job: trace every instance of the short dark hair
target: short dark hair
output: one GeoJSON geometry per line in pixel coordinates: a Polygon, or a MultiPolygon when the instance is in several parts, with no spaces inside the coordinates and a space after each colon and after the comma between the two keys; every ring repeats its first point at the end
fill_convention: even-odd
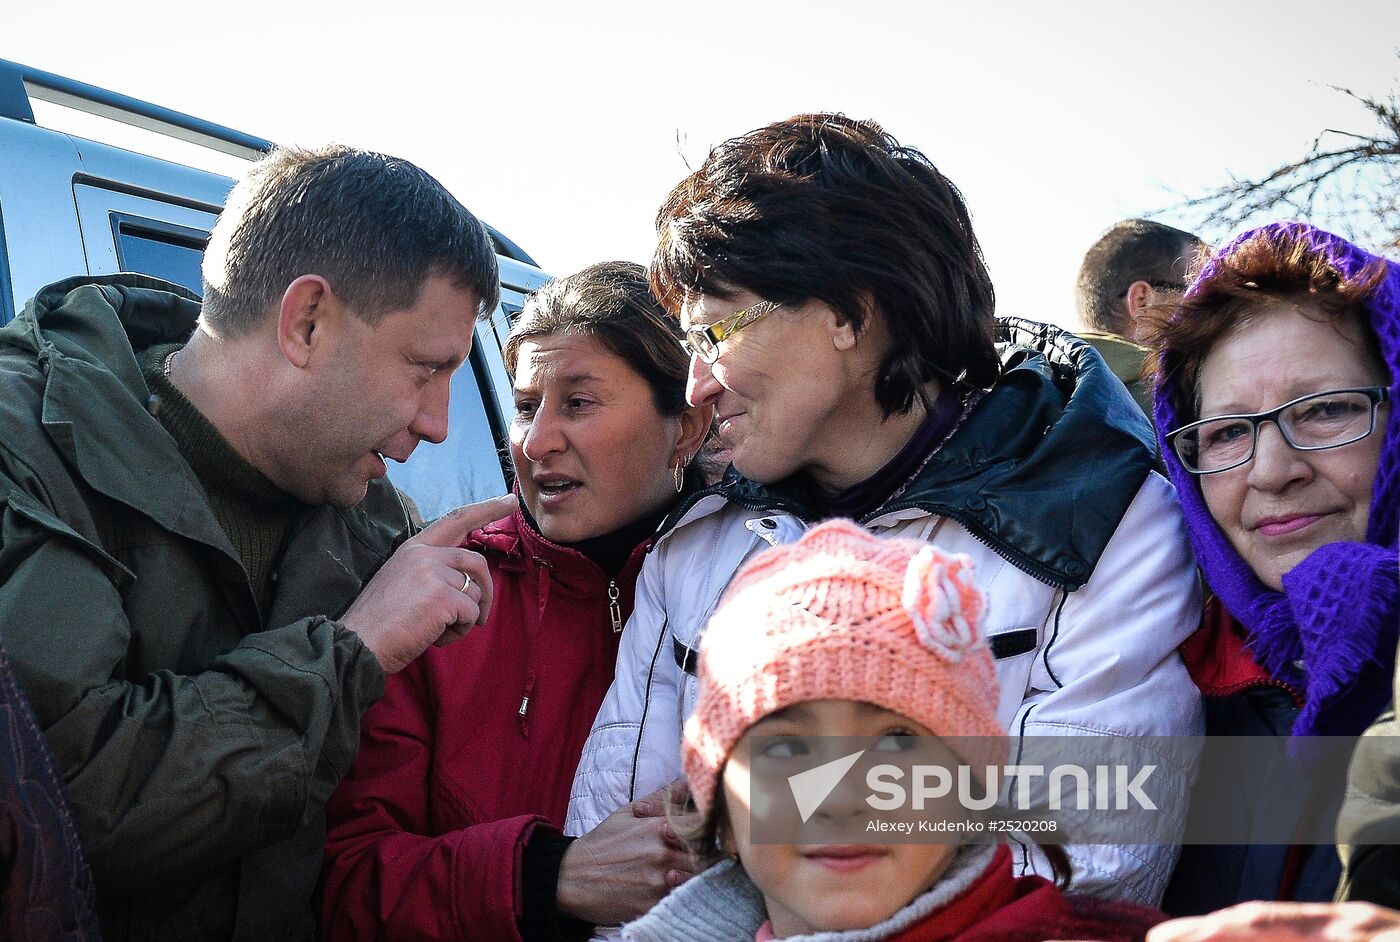
{"type": "Polygon", "coordinates": [[[1185,290],[1191,269],[1205,244],[1194,234],[1154,221],[1143,219],[1129,219],[1117,223],[1105,232],[1086,253],[1077,277],[1077,306],[1080,319],[1090,329],[1106,332],[1124,333],[1122,300],[1135,281],[1146,281],[1155,287],[1185,290]]]}
{"type": "Polygon", "coordinates": [[[372,324],[391,311],[412,306],[429,276],[442,275],[478,296],[482,316],[495,309],[499,298],[499,279],[494,249],[486,228],[430,175],[406,160],[338,145],[312,150],[280,148],[256,163],[233,191],[213,231],[203,260],[204,316],[217,329],[237,336],[255,328],[293,280],[307,274],[321,275],[360,318],[372,324]]]}
{"type": "Polygon", "coordinates": [[[689,358],[682,346],[682,334],[677,323],[666,315],[649,290],[646,269],[636,262],[616,261],[595,264],[567,277],[552,279],[528,298],[503,348],[506,370],[514,379],[521,345],[528,340],[569,332],[589,336],[628,364],[650,387],[658,413],[673,417],[685,411],[689,358]]]}
{"type": "Polygon", "coordinates": [[[907,412],[931,380],[991,386],[1000,374],[994,339],[994,292],[964,201],[955,186],[918,150],[902,145],[875,123],[830,113],[793,116],[714,147],[702,166],[673,189],[656,217],[659,242],[651,267],[652,288],[669,311],[678,313],[688,292],[726,297],[741,289],[781,303],[816,297],[861,329],[870,307],[885,319],[892,342],[875,377],[875,397],[886,415],[907,412]]]}
{"type": "MultiPolygon", "coordinates": [[[[671,418],[680,415],[689,407],[686,396],[690,357],[682,345],[682,333],[677,321],[669,317],[650,291],[645,267],[634,262],[615,261],[594,264],[572,275],[551,280],[529,297],[502,350],[507,371],[514,380],[521,346],[530,340],[569,332],[588,336],[629,365],[649,386],[657,413],[671,418]]],[[[714,470],[708,455],[703,453],[687,466],[687,474],[695,477],[695,484],[714,470]]]]}
{"type": "Polygon", "coordinates": [[[1185,299],[1171,311],[1152,311],[1146,325],[1150,352],[1143,374],[1153,377],[1159,386],[1169,375],[1175,383],[1176,399],[1172,404],[1181,420],[1198,417],[1200,369],[1214,344],[1232,330],[1251,322],[1267,306],[1278,303],[1306,303],[1316,306],[1329,322],[1352,318],[1359,327],[1366,353],[1383,376],[1389,376],[1375,331],[1364,309],[1388,276],[1387,262],[1379,257],[1349,273],[1315,229],[1281,223],[1256,230],[1214,256],[1185,299]]]}

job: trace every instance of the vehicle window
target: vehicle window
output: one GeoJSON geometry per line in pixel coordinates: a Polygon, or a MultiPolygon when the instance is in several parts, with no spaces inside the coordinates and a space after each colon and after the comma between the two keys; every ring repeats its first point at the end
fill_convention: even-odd
{"type": "Polygon", "coordinates": [[[442,444],[420,443],[405,464],[388,463],[389,479],[413,500],[423,519],[432,520],[463,504],[486,499],[506,492],[507,484],[502,464],[505,427],[500,416],[483,396],[482,376],[485,366],[481,324],[469,362],[461,366],[452,378],[449,408],[449,436],[442,444]]]}
{"type": "Polygon", "coordinates": [[[134,217],[112,212],[112,223],[120,270],[153,275],[186,287],[198,295],[202,295],[201,261],[208,234],[195,229],[134,217]]]}

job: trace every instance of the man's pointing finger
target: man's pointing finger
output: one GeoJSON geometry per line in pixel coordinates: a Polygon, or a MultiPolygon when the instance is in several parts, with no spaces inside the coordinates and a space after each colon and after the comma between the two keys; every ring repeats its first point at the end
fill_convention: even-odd
{"type": "Polygon", "coordinates": [[[519,500],[512,493],[456,508],[434,521],[408,542],[418,544],[445,547],[458,547],[472,531],[509,515],[515,510],[519,500]]]}

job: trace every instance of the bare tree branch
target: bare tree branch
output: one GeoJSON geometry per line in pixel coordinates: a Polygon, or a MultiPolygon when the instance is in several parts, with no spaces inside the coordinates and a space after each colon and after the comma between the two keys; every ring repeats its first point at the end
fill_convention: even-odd
{"type": "Polygon", "coordinates": [[[1372,249],[1400,258],[1400,89],[1394,89],[1386,96],[1370,97],[1334,84],[1333,89],[1361,106],[1362,111],[1376,122],[1376,129],[1370,133],[1338,128],[1321,129],[1301,158],[1286,162],[1258,178],[1230,176],[1227,183],[1199,196],[1182,200],[1170,209],[1196,219],[1201,230],[1229,232],[1267,217],[1296,216],[1343,233],[1372,249]]]}

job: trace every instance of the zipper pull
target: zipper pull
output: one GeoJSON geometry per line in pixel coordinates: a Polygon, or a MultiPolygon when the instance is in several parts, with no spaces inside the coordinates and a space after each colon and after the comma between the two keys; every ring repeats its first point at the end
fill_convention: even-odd
{"type": "Polygon", "coordinates": [[[610,580],[607,591],[609,600],[609,611],[613,633],[620,633],[623,629],[623,623],[622,614],[619,602],[620,596],[620,590],[614,580],[610,580]]]}
{"type": "Polygon", "coordinates": [[[518,710],[518,715],[524,718],[527,714],[529,706],[529,696],[525,696],[522,701],[518,710]]]}

